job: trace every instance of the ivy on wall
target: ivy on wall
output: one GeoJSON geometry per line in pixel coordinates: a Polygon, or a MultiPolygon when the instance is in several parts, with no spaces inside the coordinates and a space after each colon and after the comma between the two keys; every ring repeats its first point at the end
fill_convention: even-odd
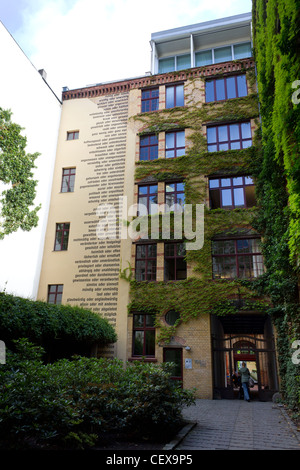
{"type": "MultiPolygon", "coordinates": [[[[247,149],[230,151],[208,152],[206,139],[203,133],[203,125],[207,122],[221,123],[254,119],[258,125],[258,99],[254,89],[255,75],[253,70],[246,70],[247,78],[251,86],[249,95],[219,103],[200,103],[196,100],[199,95],[199,78],[197,87],[194,79],[187,81],[185,99],[186,106],[181,108],[167,109],[152,113],[145,113],[134,116],[132,120],[138,124],[139,134],[157,133],[177,129],[189,129],[188,139],[189,143],[184,156],[171,159],[160,158],[152,161],[140,161],[136,163],[135,181],[147,180],[166,181],[174,177],[183,179],[185,183],[185,200],[187,204],[200,204],[206,202],[208,191],[208,181],[207,176],[215,174],[252,174],[257,157],[255,145],[247,149]]],[[[157,321],[156,325],[159,329],[158,341],[168,342],[175,333],[178,325],[204,313],[213,313],[220,315],[236,313],[237,309],[230,299],[241,298],[249,301],[244,304],[245,309],[266,311],[267,301],[257,302],[257,294],[239,280],[212,280],[212,268],[211,241],[214,236],[225,231],[236,234],[240,231],[252,231],[252,223],[257,209],[211,210],[205,208],[204,245],[200,250],[187,251],[187,263],[193,267],[193,276],[185,280],[173,282],[136,282],[132,277],[132,272],[129,267],[120,274],[131,282],[131,302],[128,308],[129,312],[140,311],[155,312],[157,321]],[[172,326],[164,326],[160,318],[170,309],[176,309],[181,318],[172,326]]],[[[158,239],[163,242],[163,236],[158,239]]]]}
{"type": "Polygon", "coordinates": [[[299,40],[300,34],[300,0],[253,0],[253,19],[254,51],[257,69],[257,77],[261,118],[262,144],[255,171],[256,181],[256,190],[260,208],[257,214],[255,227],[263,234],[263,251],[267,272],[254,286],[259,292],[269,295],[274,305],[271,313],[278,332],[279,361],[282,390],[286,400],[292,407],[299,409],[300,400],[299,385],[299,367],[291,361],[292,354],[291,345],[295,339],[300,339],[299,304],[299,292],[298,287],[299,275],[300,229],[300,101],[295,94],[295,86],[300,78],[299,40]]]}

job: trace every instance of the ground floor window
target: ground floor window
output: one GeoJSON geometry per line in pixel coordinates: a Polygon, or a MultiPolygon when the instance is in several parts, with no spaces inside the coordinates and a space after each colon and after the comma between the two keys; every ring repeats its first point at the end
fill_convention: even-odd
{"type": "Polygon", "coordinates": [[[155,357],[155,336],[154,315],[150,314],[137,313],[133,315],[133,347],[132,356],[140,356],[155,357]]]}

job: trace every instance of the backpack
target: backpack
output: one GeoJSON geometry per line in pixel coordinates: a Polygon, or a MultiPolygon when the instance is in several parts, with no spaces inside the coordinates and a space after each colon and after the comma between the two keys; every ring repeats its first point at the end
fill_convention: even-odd
{"type": "Polygon", "coordinates": [[[253,388],[255,384],[254,381],[252,377],[250,377],[249,380],[249,387],[252,388],[253,388]]]}

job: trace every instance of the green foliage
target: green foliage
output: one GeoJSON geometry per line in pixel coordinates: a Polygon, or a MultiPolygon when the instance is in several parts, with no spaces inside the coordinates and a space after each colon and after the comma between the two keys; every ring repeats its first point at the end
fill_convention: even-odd
{"type": "MultiPolygon", "coordinates": [[[[246,149],[208,152],[206,139],[203,134],[203,125],[207,122],[221,123],[252,119],[256,120],[259,114],[257,94],[254,87],[255,79],[254,70],[246,70],[247,78],[251,85],[249,95],[243,98],[237,98],[223,102],[203,103],[196,102],[193,87],[193,79],[188,82],[190,92],[185,94],[186,107],[162,110],[154,113],[143,113],[131,118],[142,125],[141,134],[152,132],[157,133],[175,129],[190,129],[185,156],[170,159],[162,158],[151,161],[140,161],[136,163],[135,179],[139,181],[151,177],[158,181],[166,181],[171,178],[181,178],[185,184],[185,203],[194,205],[206,202],[208,191],[208,176],[216,174],[229,175],[247,174],[252,175],[257,156],[256,144],[246,149]]],[[[202,314],[216,313],[222,315],[235,312],[234,308],[226,302],[229,296],[240,296],[244,299],[252,299],[255,295],[249,286],[243,286],[239,280],[225,281],[212,281],[212,270],[211,241],[215,235],[225,232],[235,234],[242,230],[246,231],[250,230],[256,214],[256,207],[250,210],[238,209],[230,211],[221,209],[213,210],[205,209],[204,246],[199,250],[187,250],[187,263],[193,265],[194,276],[182,281],[171,282],[141,283],[135,282],[130,275],[126,277],[131,283],[131,302],[128,308],[129,312],[155,310],[157,319],[156,326],[159,330],[158,341],[169,341],[174,334],[178,325],[202,314]],[[160,318],[168,309],[176,309],[180,315],[180,320],[172,327],[161,325],[160,318]]],[[[174,230],[172,213],[170,218],[171,238],[174,230]]],[[[150,216],[148,227],[150,232],[151,222],[156,216],[150,216]]],[[[160,234],[159,241],[165,238],[160,234]]],[[[121,277],[126,278],[125,272],[121,277]]]]}
{"type": "Polygon", "coordinates": [[[299,369],[291,361],[291,344],[294,339],[300,337],[299,316],[299,292],[298,288],[300,244],[300,160],[299,156],[300,144],[300,104],[293,99],[294,82],[300,79],[299,39],[300,27],[300,0],[268,0],[253,0],[253,34],[261,117],[262,142],[260,154],[257,159],[256,174],[256,186],[260,209],[257,215],[255,227],[263,236],[263,251],[267,273],[255,286],[261,293],[269,295],[274,305],[271,311],[278,333],[278,353],[282,391],[288,404],[292,407],[300,407],[299,392],[299,369]]]}
{"type": "Polygon", "coordinates": [[[57,340],[63,341],[71,341],[79,343],[86,343],[90,344],[96,342],[103,344],[112,343],[116,341],[116,334],[113,328],[107,319],[102,318],[95,313],[76,306],[64,305],[55,305],[40,301],[34,301],[10,295],[4,293],[0,293],[0,337],[4,340],[18,339],[20,337],[26,337],[39,344],[44,345],[57,340]]]}
{"type": "Polygon", "coordinates": [[[6,183],[8,189],[4,189],[0,195],[0,240],[6,235],[13,232],[20,228],[26,232],[37,226],[38,220],[37,213],[41,206],[30,209],[33,205],[36,194],[36,187],[37,181],[34,180],[32,171],[35,167],[34,162],[39,155],[38,153],[30,154],[26,152],[27,138],[21,135],[22,128],[11,121],[11,111],[0,109],[0,182],[6,183]]]}
{"type": "Polygon", "coordinates": [[[170,382],[171,364],[158,365],[141,363],[135,363],[124,365],[122,361],[90,358],[76,357],[71,361],[64,359],[51,364],[44,365],[41,359],[42,350],[22,339],[16,343],[16,353],[7,353],[7,364],[0,369],[0,447],[13,449],[33,446],[45,448],[56,446],[60,448],[86,448],[95,444],[105,432],[130,432],[138,436],[162,436],[164,432],[168,432],[181,422],[181,407],[191,405],[194,401],[193,392],[184,390],[170,382]]]}

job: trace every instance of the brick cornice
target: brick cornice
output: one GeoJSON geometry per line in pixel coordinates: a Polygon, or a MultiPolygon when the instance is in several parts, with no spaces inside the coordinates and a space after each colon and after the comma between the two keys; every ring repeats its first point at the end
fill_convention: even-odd
{"type": "Polygon", "coordinates": [[[76,89],[62,92],[62,100],[64,101],[73,99],[88,98],[92,98],[109,94],[121,93],[128,92],[133,89],[137,89],[146,87],[162,85],[169,83],[179,82],[200,77],[206,77],[229,73],[234,73],[253,68],[255,64],[253,57],[237,61],[233,61],[188,69],[182,71],[139,77],[140,78],[129,79],[76,89]]]}

